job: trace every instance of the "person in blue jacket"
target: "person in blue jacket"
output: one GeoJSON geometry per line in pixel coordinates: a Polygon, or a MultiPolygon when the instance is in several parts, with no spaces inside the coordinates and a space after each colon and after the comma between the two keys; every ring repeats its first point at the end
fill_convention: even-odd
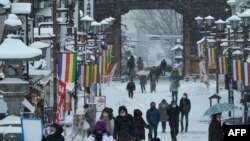
{"type": "Polygon", "coordinates": [[[149,125],[149,139],[153,139],[153,136],[152,135],[154,131],[154,138],[157,138],[157,131],[158,125],[160,121],[160,114],[158,109],[156,109],[156,105],[155,102],[151,102],[150,105],[150,109],[147,111],[146,116],[147,121],[149,125]]]}

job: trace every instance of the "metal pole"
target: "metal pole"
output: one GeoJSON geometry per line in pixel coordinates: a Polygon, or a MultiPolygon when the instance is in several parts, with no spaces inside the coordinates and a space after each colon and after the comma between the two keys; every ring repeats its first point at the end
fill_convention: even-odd
{"type": "MultiPolygon", "coordinates": [[[[232,56],[232,52],[230,42],[228,44],[228,79],[229,83],[228,92],[228,103],[234,104],[232,103],[234,103],[233,94],[233,79],[232,74],[233,76],[232,72],[231,68],[232,68],[231,64],[232,56]]],[[[230,41],[230,30],[228,27],[228,41],[230,41]]],[[[229,110],[229,117],[231,117],[231,113],[229,110]]]]}
{"type": "MultiPolygon", "coordinates": [[[[219,66],[218,62],[216,62],[217,66],[216,64],[216,94],[219,95],[219,66]]],[[[216,50],[217,54],[216,55],[216,61],[218,61],[219,56],[220,52],[219,47],[220,49],[220,41],[218,41],[217,42],[217,46],[216,50]]],[[[217,31],[217,36],[219,33],[219,40],[220,40],[221,36],[220,38],[220,32],[218,33],[217,31]]]]}
{"type": "MultiPolygon", "coordinates": [[[[75,85],[74,90],[75,96],[74,109],[74,113],[76,113],[77,105],[78,98],[77,93],[78,85],[77,81],[78,83],[78,61],[77,61],[75,73],[75,85]]],[[[74,27],[74,41],[75,45],[74,43],[74,49],[77,54],[78,49],[77,51],[77,27],[74,27]]]]}
{"type": "MultiPolygon", "coordinates": [[[[247,116],[248,112],[247,101],[247,94],[249,93],[248,88],[248,86],[244,86],[245,93],[244,94],[242,98],[243,98],[244,102],[244,124],[247,124],[247,116]]],[[[247,49],[246,51],[248,44],[248,40],[247,42],[248,36],[248,28],[245,28],[243,29],[244,33],[244,44],[243,51],[244,59],[244,63],[246,62],[248,55],[247,57],[248,53],[247,55],[247,49]]]]}
{"type": "Polygon", "coordinates": [[[59,47],[59,45],[57,39],[57,33],[58,35],[57,26],[57,16],[56,18],[57,14],[56,11],[57,9],[56,0],[53,0],[52,9],[52,17],[53,25],[52,23],[53,29],[53,33],[55,36],[53,39],[53,97],[54,99],[53,104],[53,114],[54,112],[53,118],[53,122],[55,122],[57,109],[57,89],[58,85],[57,74],[57,64],[58,60],[57,55],[59,47]]]}

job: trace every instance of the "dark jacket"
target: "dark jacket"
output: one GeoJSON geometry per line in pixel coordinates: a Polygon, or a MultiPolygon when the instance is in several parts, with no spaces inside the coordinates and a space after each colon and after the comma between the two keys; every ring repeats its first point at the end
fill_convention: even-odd
{"type": "Polygon", "coordinates": [[[169,108],[169,104],[166,102],[161,102],[159,105],[159,109],[158,107],[160,114],[160,120],[161,122],[165,122],[169,121],[169,117],[167,113],[167,109],[169,108]]]}
{"type": "Polygon", "coordinates": [[[145,86],[147,82],[147,76],[145,75],[139,75],[138,77],[140,81],[140,85],[145,86]]]}
{"type": "Polygon", "coordinates": [[[136,88],[135,83],[132,81],[130,81],[127,85],[126,89],[129,91],[134,91],[136,88]]]}
{"type": "Polygon", "coordinates": [[[134,69],[135,65],[135,61],[133,56],[131,56],[128,61],[127,64],[128,68],[133,69],[134,69]]]}
{"type": "Polygon", "coordinates": [[[170,128],[178,128],[179,126],[179,121],[180,109],[178,105],[176,105],[175,109],[172,105],[168,108],[167,112],[169,116],[169,122],[170,128]]]}
{"type": "Polygon", "coordinates": [[[124,139],[122,140],[129,138],[134,137],[135,132],[133,131],[135,130],[134,125],[134,120],[132,116],[133,115],[128,114],[127,111],[127,110],[125,106],[120,106],[119,109],[119,114],[115,119],[114,131],[113,136],[115,139],[118,136],[119,139],[124,139]],[[124,117],[120,115],[121,108],[122,110],[123,108],[126,112],[126,115],[124,117]]]}
{"type": "Polygon", "coordinates": [[[221,125],[220,121],[219,121],[214,118],[213,118],[209,126],[209,133],[208,137],[209,135],[208,139],[209,137],[208,141],[223,141],[224,138],[223,133],[223,127],[221,125]]]}
{"type": "Polygon", "coordinates": [[[86,110],[84,118],[85,118],[88,123],[90,127],[88,130],[90,132],[92,132],[94,128],[95,124],[95,115],[93,110],[89,108],[89,109],[86,110]]]}
{"type": "Polygon", "coordinates": [[[55,126],[54,127],[56,128],[56,132],[53,134],[46,136],[48,137],[43,137],[42,141],[64,141],[65,140],[63,136],[61,134],[63,133],[63,129],[61,125],[55,124],[54,123],[55,126]]]}
{"type": "Polygon", "coordinates": [[[152,108],[152,107],[147,111],[146,116],[146,118],[149,125],[157,125],[159,123],[160,119],[160,115],[159,110],[155,109],[157,108],[152,108]]]}
{"type": "Polygon", "coordinates": [[[187,98],[181,98],[180,102],[179,106],[180,104],[180,109],[182,113],[189,113],[191,108],[191,103],[189,99],[187,98]]]}
{"type": "Polygon", "coordinates": [[[151,69],[149,74],[148,75],[148,79],[151,81],[156,81],[158,76],[157,73],[156,69],[151,69]]]}
{"type": "Polygon", "coordinates": [[[145,128],[148,128],[148,125],[147,124],[142,117],[142,113],[139,109],[135,109],[134,111],[134,115],[135,131],[135,138],[139,140],[145,140],[145,128]]]}

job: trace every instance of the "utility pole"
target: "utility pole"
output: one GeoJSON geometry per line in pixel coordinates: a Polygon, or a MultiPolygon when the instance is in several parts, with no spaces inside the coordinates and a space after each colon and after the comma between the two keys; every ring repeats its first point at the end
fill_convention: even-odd
{"type": "Polygon", "coordinates": [[[53,122],[55,122],[57,109],[57,87],[58,87],[57,72],[58,55],[57,52],[58,54],[59,45],[57,39],[58,30],[57,29],[57,5],[56,0],[53,0],[52,9],[52,22],[53,22],[52,24],[54,37],[53,38],[53,122]]]}

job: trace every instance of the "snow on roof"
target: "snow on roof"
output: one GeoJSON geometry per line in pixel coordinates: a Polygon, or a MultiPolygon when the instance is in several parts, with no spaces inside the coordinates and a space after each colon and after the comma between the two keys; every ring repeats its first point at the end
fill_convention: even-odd
{"type": "Polygon", "coordinates": [[[19,3],[12,3],[11,6],[11,13],[18,14],[30,14],[31,12],[31,3],[23,3],[17,2],[19,3]]]}
{"type": "Polygon", "coordinates": [[[20,40],[18,39],[6,38],[0,46],[0,60],[15,59],[28,59],[37,58],[41,56],[42,52],[40,49],[31,48],[26,45],[20,40]]]}
{"type": "Polygon", "coordinates": [[[19,78],[4,78],[4,79],[0,81],[0,84],[11,84],[9,83],[18,84],[29,84],[29,82],[25,80],[23,80],[19,78]]]}
{"type": "Polygon", "coordinates": [[[242,51],[238,50],[235,51],[231,54],[236,55],[242,55],[244,53],[242,51]]]}
{"type": "Polygon", "coordinates": [[[236,0],[228,0],[227,3],[229,5],[235,5],[236,4],[236,0]]]}
{"type": "Polygon", "coordinates": [[[15,127],[9,126],[5,126],[1,127],[0,125],[0,133],[4,134],[11,133],[22,133],[21,127],[15,127]]]}
{"type": "Polygon", "coordinates": [[[226,20],[231,21],[240,21],[241,19],[236,15],[234,15],[230,17],[226,20]]]}
{"type": "Polygon", "coordinates": [[[101,24],[95,21],[93,21],[92,23],[91,21],[91,26],[101,26],[101,24]]]}
{"type": "Polygon", "coordinates": [[[35,38],[42,37],[51,37],[55,36],[53,33],[53,28],[40,28],[40,35],[38,35],[38,28],[34,28],[34,36],[35,38]]]}
{"type": "Polygon", "coordinates": [[[210,15],[204,18],[207,20],[211,20],[209,19],[214,20],[214,17],[213,17],[210,15]]]}
{"type": "Polygon", "coordinates": [[[92,21],[90,22],[94,21],[94,19],[87,15],[83,17],[79,20],[82,21],[92,21]]]}
{"type": "Polygon", "coordinates": [[[173,58],[178,59],[182,59],[184,57],[182,56],[176,56],[173,58]]]}
{"type": "Polygon", "coordinates": [[[225,46],[223,47],[228,46],[228,43],[227,42],[223,42],[219,45],[221,46],[225,46]]]}
{"type": "Polygon", "coordinates": [[[42,59],[38,60],[40,61],[34,61],[34,63],[33,68],[38,69],[39,68],[44,69],[47,64],[46,60],[42,59]]]}
{"type": "Polygon", "coordinates": [[[244,12],[239,14],[239,17],[249,17],[250,15],[250,9],[246,9],[244,12]]]}
{"type": "Polygon", "coordinates": [[[171,49],[172,51],[180,48],[182,50],[183,50],[183,46],[179,44],[176,45],[171,49]]]}
{"type": "Polygon", "coordinates": [[[204,37],[198,41],[197,40],[197,44],[199,44],[205,41],[205,37],[204,37]]]}
{"type": "Polygon", "coordinates": [[[6,25],[15,26],[19,26],[17,25],[21,26],[22,24],[21,20],[14,14],[9,14],[8,17],[9,18],[5,20],[4,23],[6,25]]]}
{"type": "Polygon", "coordinates": [[[194,19],[197,20],[203,20],[203,18],[199,16],[198,16],[194,19]]]}
{"type": "Polygon", "coordinates": [[[1,3],[4,7],[6,9],[10,8],[11,2],[8,0],[0,0],[0,5],[1,3]]]}
{"type": "Polygon", "coordinates": [[[17,116],[13,115],[10,115],[4,118],[5,119],[0,120],[0,124],[1,126],[4,125],[10,125],[17,124],[21,124],[21,118],[17,116]]]}
{"type": "Polygon", "coordinates": [[[50,74],[51,72],[51,70],[45,70],[33,69],[29,69],[29,75],[32,76],[42,75],[45,76],[50,74]]]}
{"type": "Polygon", "coordinates": [[[29,46],[33,48],[37,48],[41,49],[42,48],[46,48],[50,47],[50,45],[46,43],[40,41],[36,41],[31,44],[29,46]]]}
{"type": "Polygon", "coordinates": [[[215,20],[215,24],[225,24],[226,22],[220,19],[216,21],[215,20]]]}

